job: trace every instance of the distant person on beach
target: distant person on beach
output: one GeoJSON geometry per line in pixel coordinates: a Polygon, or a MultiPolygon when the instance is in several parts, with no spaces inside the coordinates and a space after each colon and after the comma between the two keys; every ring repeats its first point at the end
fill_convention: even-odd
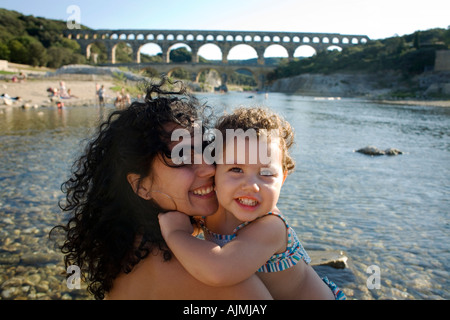
{"type": "Polygon", "coordinates": [[[99,105],[101,106],[105,106],[105,93],[104,86],[103,84],[97,92],[99,101],[99,105]]]}
{"type": "MultiPolygon", "coordinates": [[[[293,144],[294,135],[289,123],[270,110],[259,108],[239,108],[229,115],[225,115],[220,119],[216,128],[220,134],[216,135],[216,140],[224,138],[223,147],[215,149],[219,159],[216,165],[215,187],[220,209],[213,215],[207,216],[199,221],[207,242],[192,235],[193,229],[189,217],[180,212],[168,212],[159,215],[162,234],[167,244],[181,264],[192,276],[208,285],[221,286],[235,285],[251,276],[256,272],[268,289],[274,299],[292,300],[297,299],[345,299],[344,294],[327,278],[321,279],[309,264],[311,260],[294,231],[276,207],[282,186],[287,176],[294,168],[295,164],[288,151],[293,144]],[[230,130],[243,130],[247,139],[240,145],[234,135],[228,139],[228,134],[230,130]],[[263,159],[268,153],[269,159],[263,159]]],[[[223,146],[219,141],[215,146],[223,146]]]]}
{"type": "Polygon", "coordinates": [[[116,107],[120,108],[124,108],[130,105],[131,103],[131,98],[129,94],[127,92],[126,94],[125,88],[122,87],[121,92],[117,92],[116,97],[114,104],[116,107]]]}
{"type": "Polygon", "coordinates": [[[114,102],[115,107],[119,108],[123,108],[123,99],[122,95],[118,92],[116,94],[116,98],[114,102]]]}
{"type": "Polygon", "coordinates": [[[58,89],[56,88],[50,87],[45,90],[49,93],[49,97],[57,97],[58,95],[58,89]]]}
{"type": "Polygon", "coordinates": [[[66,89],[65,84],[62,80],[60,83],[59,96],[62,98],[67,98],[69,97],[67,92],[66,89]]]}
{"type": "Polygon", "coordinates": [[[185,93],[185,87],[170,83],[170,90],[166,88],[167,80],[163,79],[161,83],[148,86],[144,101],[135,101],[128,108],[113,111],[105,122],[100,124],[82,155],[76,160],[71,177],[62,185],[66,198],[59,205],[68,219],[65,223],[52,229],[50,235],[62,241],[61,245],[66,267],[73,265],[79,267],[87,282],[88,289],[96,299],[147,299],[158,300],[167,299],[190,300],[207,299],[248,300],[271,299],[270,295],[260,279],[254,275],[236,285],[217,287],[205,285],[190,275],[173,255],[162,237],[157,214],[171,210],[181,210],[188,215],[209,216],[217,210],[217,197],[212,189],[215,166],[204,162],[188,165],[176,165],[171,157],[172,149],[185,142],[170,140],[175,129],[185,129],[193,134],[198,119],[202,119],[202,112],[205,106],[185,93]]]}
{"type": "Polygon", "coordinates": [[[27,78],[27,76],[24,72],[20,72],[19,77],[19,82],[26,82],[27,78]]]}
{"type": "Polygon", "coordinates": [[[67,94],[60,97],[62,99],[79,98],[71,93],[71,89],[70,88],[67,90],[67,94]]]}

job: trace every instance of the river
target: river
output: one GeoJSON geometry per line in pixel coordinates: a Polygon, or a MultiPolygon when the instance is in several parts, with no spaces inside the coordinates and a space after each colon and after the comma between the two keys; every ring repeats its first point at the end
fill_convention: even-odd
{"type": "MultiPolygon", "coordinates": [[[[449,231],[450,191],[450,108],[380,104],[357,99],[315,99],[311,97],[273,93],[266,95],[232,92],[227,94],[198,94],[199,99],[214,107],[218,112],[241,105],[248,106],[261,105],[271,107],[285,117],[295,129],[296,143],[293,152],[297,168],[287,179],[280,196],[279,207],[296,230],[306,250],[321,250],[342,251],[348,258],[348,268],[317,267],[317,271],[337,283],[351,299],[450,299],[449,265],[450,261],[449,231]],[[402,155],[370,157],[353,151],[369,145],[374,145],[381,149],[396,148],[404,151],[402,155]]],[[[71,163],[100,118],[104,117],[115,108],[90,106],[59,109],[46,108],[30,109],[0,109],[0,299],[88,299],[83,290],[68,289],[61,274],[65,272],[60,259],[46,236],[50,228],[62,219],[56,202],[62,197],[60,185],[68,175],[71,163]]]]}

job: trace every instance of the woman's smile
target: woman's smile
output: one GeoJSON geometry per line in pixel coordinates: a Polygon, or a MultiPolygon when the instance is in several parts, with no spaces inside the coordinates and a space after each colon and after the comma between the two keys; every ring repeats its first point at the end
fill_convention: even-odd
{"type": "Polygon", "coordinates": [[[206,197],[206,198],[215,195],[214,187],[211,183],[210,185],[202,186],[191,191],[195,196],[206,197]]]}

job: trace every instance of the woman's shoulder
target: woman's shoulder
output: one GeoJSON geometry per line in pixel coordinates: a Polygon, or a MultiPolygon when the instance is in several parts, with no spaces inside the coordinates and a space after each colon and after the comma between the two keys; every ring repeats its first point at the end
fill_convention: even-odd
{"type": "Polygon", "coordinates": [[[188,273],[182,266],[175,257],[165,262],[161,255],[150,255],[144,259],[128,274],[122,274],[114,280],[113,288],[108,295],[108,299],[117,299],[122,300],[126,299],[143,300],[149,299],[154,300],[186,300],[201,299],[205,300],[214,299],[270,299],[270,295],[258,278],[254,277],[234,286],[224,288],[208,286],[197,280],[188,273]]]}
{"type": "Polygon", "coordinates": [[[195,279],[187,273],[175,257],[172,257],[169,261],[164,261],[162,254],[151,255],[151,254],[142,260],[128,273],[122,273],[114,280],[112,289],[108,295],[109,299],[134,299],[139,300],[152,299],[189,299],[189,296],[183,297],[186,292],[193,294],[189,287],[192,286],[195,279]]]}

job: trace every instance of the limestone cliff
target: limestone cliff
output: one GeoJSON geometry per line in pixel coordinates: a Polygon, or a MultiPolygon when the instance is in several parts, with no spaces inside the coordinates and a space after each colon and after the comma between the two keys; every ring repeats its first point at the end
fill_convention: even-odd
{"type": "Polygon", "coordinates": [[[269,87],[267,91],[299,94],[310,96],[341,97],[357,97],[378,98],[395,97],[402,94],[409,98],[419,98],[439,96],[450,96],[450,72],[425,72],[420,75],[406,79],[401,74],[395,73],[384,73],[380,74],[358,73],[312,74],[304,74],[293,77],[275,80],[269,87]]]}

